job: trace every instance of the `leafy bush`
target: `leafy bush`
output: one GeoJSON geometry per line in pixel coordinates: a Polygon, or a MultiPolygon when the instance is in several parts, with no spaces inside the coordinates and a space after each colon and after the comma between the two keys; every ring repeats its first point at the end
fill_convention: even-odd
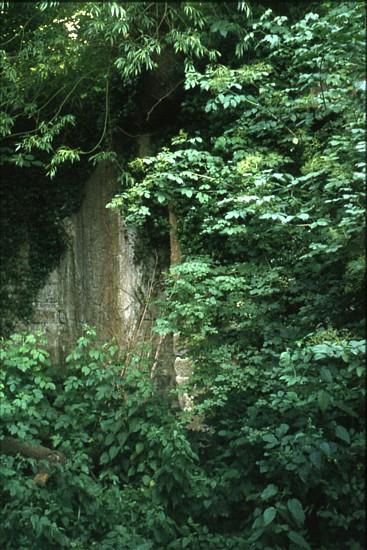
{"type": "Polygon", "coordinates": [[[194,374],[186,389],[195,400],[191,423],[201,423],[201,430],[194,437],[203,469],[216,488],[208,492],[196,517],[217,534],[241,533],[244,548],[361,548],[363,539],[363,485],[364,339],[364,209],[363,204],[365,172],[364,151],[363,64],[351,62],[351,48],[355,59],[363,59],[360,5],[340,3],[332,7],[324,5],[293,20],[266,10],[247,29],[247,62],[213,63],[200,72],[191,67],[186,70],[185,88],[198,92],[186,102],[185,128],[154,156],[133,161],[124,177],[124,188],[111,204],[121,209],[128,223],[144,228],[150,216],[156,221],[165,207],[175,213],[183,259],[166,276],[166,296],[156,328],[161,334],[180,333],[194,365],[194,374]],[[200,109],[203,123],[196,120],[200,109]]]}
{"type": "Polygon", "coordinates": [[[1,345],[2,437],[14,436],[31,444],[42,444],[61,451],[67,456],[66,465],[51,466],[51,478],[45,487],[39,488],[31,478],[39,466],[35,459],[10,456],[3,457],[2,518],[1,544],[3,548],[48,548],[52,547],[83,548],[93,542],[99,548],[154,548],[154,543],[163,544],[174,537],[176,525],[169,515],[187,500],[192,492],[196,458],[180,426],[173,423],[168,403],[157,394],[144,368],[129,370],[123,378],[121,363],[115,361],[117,349],[109,344],[102,347],[92,345],[96,334],[88,328],[68,358],[68,369],[64,374],[50,371],[47,353],[42,347],[43,341],[32,335],[14,335],[1,345]]]}

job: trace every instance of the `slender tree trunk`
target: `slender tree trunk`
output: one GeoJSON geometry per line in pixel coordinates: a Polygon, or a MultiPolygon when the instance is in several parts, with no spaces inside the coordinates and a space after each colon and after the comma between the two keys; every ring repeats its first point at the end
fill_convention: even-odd
{"type": "MultiPolygon", "coordinates": [[[[174,365],[176,385],[179,385],[188,381],[192,373],[192,361],[186,356],[187,352],[185,344],[182,340],[179,333],[173,334],[173,343],[174,365]]],[[[171,268],[181,262],[181,249],[177,233],[177,217],[171,205],[168,209],[169,218],[170,240],[170,262],[171,268]]],[[[179,405],[182,410],[190,410],[192,407],[192,401],[190,397],[187,393],[182,393],[179,397],[179,405]]]]}
{"type": "Polygon", "coordinates": [[[168,208],[169,219],[170,241],[170,263],[171,267],[177,264],[181,261],[181,250],[179,241],[177,235],[177,217],[171,205],[168,208]]]}

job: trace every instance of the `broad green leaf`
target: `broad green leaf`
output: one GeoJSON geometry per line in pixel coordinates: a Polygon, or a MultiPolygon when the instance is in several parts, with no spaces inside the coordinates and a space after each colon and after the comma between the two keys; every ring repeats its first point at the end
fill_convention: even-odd
{"type": "Polygon", "coordinates": [[[184,188],[182,189],[181,190],[181,194],[185,195],[186,196],[189,198],[191,198],[193,194],[193,190],[192,189],[184,188]]]}
{"type": "Polygon", "coordinates": [[[142,480],[144,484],[144,485],[149,486],[150,486],[151,481],[152,481],[150,477],[146,475],[143,475],[142,480]]]}
{"type": "Polygon", "coordinates": [[[339,425],[338,425],[335,430],[335,433],[338,438],[349,444],[350,444],[350,437],[349,433],[343,426],[339,425]]]}
{"type": "Polygon", "coordinates": [[[263,441],[270,443],[276,444],[278,441],[276,437],[272,434],[264,434],[262,437],[263,441]]]}
{"type": "Polygon", "coordinates": [[[289,430],[289,425],[284,423],[282,423],[275,431],[278,438],[280,438],[284,436],[289,430]]]}
{"type": "Polygon", "coordinates": [[[159,203],[165,203],[166,201],[166,199],[165,195],[158,193],[157,193],[156,197],[159,203]]]}
{"type": "Polygon", "coordinates": [[[278,493],[278,489],[274,484],[270,484],[262,491],[261,496],[262,500],[266,500],[278,493]]]}
{"type": "Polygon", "coordinates": [[[289,539],[296,544],[300,548],[302,548],[306,550],[311,550],[311,548],[302,535],[294,531],[290,531],[288,534],[289,539]]]}
{"type": "Polygon", "coordinates": [[[100,458],[100,464],[107,464],[109,462],[110,458],[109,459],[109,454],[108,452],[104,452],[104,454],[103,452],[100,458]]]}
{"type": "Polygon", "coordinates": [[[331,401],[331,397],[330,396],[326,391],[322,390],[321,389],[318,393],[317,398],[319,407],[322,412],[325,412],[327,409],[331,401]]]}
{"type": "Polygon", "coordinates": [[[120,450],[121,449],[117,446],[112,446],[109,450],[109,454],[110,460],[112,460],[116,457],[120,450]]]}
{"type": "Polygon", "coordinates": [[[320,371],[321,376],[326,382],[330,382],[330,384],[333,380],[332,375],[329,369],[325,367],[322,367],[320,371]]]}
{"type": "Polygon", "coordinates": [[[120,432],[119,434],[118,432],[117,439],[120,446],[121,446],[126,442],[128,438],[128,434],[124,432],[120,432]]]}
{"type": "Polygon", "coordinates": [[[301,502],[297,499],[293,498],[294,499],[289,499],[287,503],[288,508],[294,518],[299,524],[303,525],[305,520],[305,516],[301,502]]]}
{"type": "Polygon", "coordinates": [[[310,459],[313,465],[318,469],[322,468],[321,467],[321,455],[319,452],[315,451],[310,453],[310,459]]]}
{"type": "Polygon", "coordinates": [[[138,442],[135,447],[135,451],[137,455],[141,453],[144,449],[145,446],[144,443],[140,442],[138,442]]]}
{"type": "Polygon", "coordinates": [[[275,508],[273,507],[268,507],[263,513],[263,518],[265,526],[270,525],[268,524],[272,523],[276,516],[277,512],[275,508]]]}

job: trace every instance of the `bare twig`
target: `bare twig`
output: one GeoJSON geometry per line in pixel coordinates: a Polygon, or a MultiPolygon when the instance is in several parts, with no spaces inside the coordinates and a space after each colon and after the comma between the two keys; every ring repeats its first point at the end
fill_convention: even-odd
{"type": "MultiPolygon", "coordinates": [[[[164,4],[164,12],[161,20],[157,27],[156,32],[156,36],[158,40],[159,37],[159,31],[161,26],[163,22],[166,17],[168,8],[168,4],[166,1],[164,4]]],[[[158,3],[157,5],[157,11],[158,9],[158,3]]]]}
{"type": "Polygon", "coordinates": [[[154,362],[152,367],[150,375],[151,379],[153,379],[158,365],[158,362],[161,348],[166,336],[167,335],[161,335],[159,339],[154,358],[154,362]]]}
{"type": "Polygon", "coordinates": [[[148,121],[151,115],[154,110],[162,101],[170,96],[184,81],[184,79],[181,79],[170,91],[159,99],[151,108],[148,112],[146,117],[146,121],[148,121]]]}
{"type": "Polygon", "coordinates": [[[131,138],[140,138],[140,137],[153,135],[159,132],[159,130],[157,130],[153,132],[148,132],[150,133],[145,132],[140,134],[132,134],[128,132],[122,128],[121,127],[117,127],[117,129],[123,133],[125,135],[131,138]]]}
{"type": "Polygon", "coordinates": [[[96,150],[102,142],[106,134],[108,120],[109,114],[109,78],[107,78],[106,86],[105,99],[105,114],[104,125],[100,139],[94,147],[88,151],[84,151],[80,152],[80,154],[85,155],[90,154],[96,150]]]}

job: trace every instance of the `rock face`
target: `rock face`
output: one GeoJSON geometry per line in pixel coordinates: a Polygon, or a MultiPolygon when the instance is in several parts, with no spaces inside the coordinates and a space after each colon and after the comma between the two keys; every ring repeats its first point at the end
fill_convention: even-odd
{"type": "MultiPolygon", "coordinates": [[[[193,371],[193,365],[191,359],[186,356],[188,351],[185,347],[180,336],[180,334],[176,333],[173,338],[174,369],[175,375],[175,382],[177,386],[187,383],[192,375],[193,371]]],[[[180,409],[188,411],[192,409],[193,405],[192,397],[186,392],[181,392],[178,398],[180,409]]]]}
{"type": "Polygon", "coordinates": [[[82,324],[86,323],[96,327],[98,336],[102,339],[114,338],[122,348],[131,340],[137,327],[142,311],[141,297],[145,296],[144,269],[136,264],[134,257],[134,234],[127,232],[118,213],[104,208],[116,192],[116,177],[110,164],[100,164],[85,186],[85,197],[80,211],[65,222],[65,226],[69,239],[68,248],[59,265],[50,275],[48,281],[39,294],[35,303],[31,330],[44,329],[49,341],[51,357],[58,364],[73,346],[81,331],[82,324]]]}

